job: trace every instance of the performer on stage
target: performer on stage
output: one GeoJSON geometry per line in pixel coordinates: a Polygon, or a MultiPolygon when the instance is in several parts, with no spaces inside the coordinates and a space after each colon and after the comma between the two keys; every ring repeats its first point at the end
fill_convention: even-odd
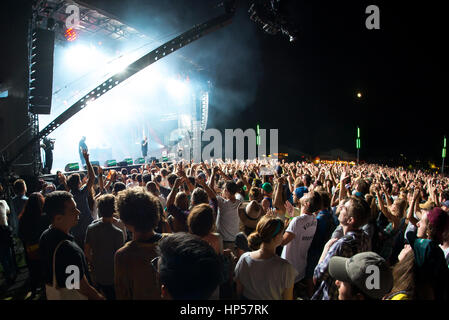
{"type": "Polygon", "coordinates": [[[55,140],[45,137],[42,142],[41,146],[44,150],[45,154],[45,164],[43,169],[43,173],[46,174],[50,174],[51,172],[53,160],[53,154],[54,144],[55,140]]]}
{"type": "Polygon", "coordinates": [[[88,150],[88,148],[85,142],[87,137],[83,136],[80,141],[79,144],[79,154],[81,161],[82,166],[83,168],[86,164],[83,154],[83,150],[89,151],[88,150]]]}
{"type": "Polygon", "coordinates": [[[148,151],[148,140],[146,136],[144,136],[144,138],[141,143],[141,145],[142,157],[146,160],[147,155],[148,151]]]}

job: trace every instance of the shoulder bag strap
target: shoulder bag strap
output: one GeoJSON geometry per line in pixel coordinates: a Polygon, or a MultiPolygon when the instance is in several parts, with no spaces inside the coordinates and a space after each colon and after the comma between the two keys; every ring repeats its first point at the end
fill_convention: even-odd
{"type": "Polygon", "coordinates": [[[56,253],[59,248],[66,240],[62,240],[57,246],[55,249],[53,256],[53,265],[52,263],[53,269],[53,282],[52,286],[55,288],[57,288],[56,274],[55,265],[55,261],[56,253]]]}

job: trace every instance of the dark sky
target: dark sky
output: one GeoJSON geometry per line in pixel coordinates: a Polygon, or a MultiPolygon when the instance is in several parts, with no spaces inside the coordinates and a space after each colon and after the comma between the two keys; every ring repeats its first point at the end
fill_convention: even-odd
{"type": "MultiPolygon", "coordinates": [[[[361,158],[397,157],[402,153],[409,157],[441,159],[442,135],[447,134],[448,118],[446,93],[447,75],[443,73],[443,63],[448,57],[444,48],[447,41],[444,12],[437,0],[418,3],[406,1],[322,1],[286,0],[291,19],[299,25],[301,32],[298,41],[290,44],[285,37],[268,35],[258,28],[249,18],[247,11],[250,1],[241,0],[237,14],[232,24],[179,51],[207,69],[217,91],[211,103],[209,128],[251,128],[260,123],[262,128],[279,128],[279,145],[294,148],[313,155],[336,148],[355,153],[355,140],[356,126],[360,125],[362,133],[361,158]],[[367,30],[365,26],[365,8],[372,4],[380,6],[381,30],[367,30]],[[355,93],[360,90],[364,95],[363,100],[356,100],[355,93]],[[234,101],[242,96],[241,105],[234,101]]],[[[164,1],[122,0],[85,0],[85,2],[111,13],[140,30],[162,26],[161,34],[185,30],[220,13],[221,9],[213,8],[220,1],[208,0],[164,1]]]]}

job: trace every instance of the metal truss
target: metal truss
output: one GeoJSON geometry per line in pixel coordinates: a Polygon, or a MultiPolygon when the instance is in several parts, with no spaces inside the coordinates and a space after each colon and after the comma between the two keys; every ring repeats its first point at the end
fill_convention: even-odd
{"type": "Polygon", "coordinates": [[[17,155],[9,160],[9,165],[13,162],[26,150],[31,146],[50,134],[74,115],[112,89],[133,75],[152,64],[209,33],[221,28],[231,23],[233,17],[235,12],[235,8],[227,9],[225,13],[196,26],[162,45],[148,53],[129,65],[125,70],[112,76],[91,90],[85,95],[50,123],[27,143],[20,150],[17,155]]]}

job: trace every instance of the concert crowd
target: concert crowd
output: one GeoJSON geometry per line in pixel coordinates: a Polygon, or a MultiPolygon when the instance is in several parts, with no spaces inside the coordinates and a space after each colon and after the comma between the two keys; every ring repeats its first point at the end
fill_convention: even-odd
{"type": "Polygon", "coordinates": [[[15,196],[9,201],[0,199],[0,252],[2,272],[6,286],[14,285],[19,270],[16,260],[17,241],[23,245],[29,277],[26,284],[32,294],[50,300],[147,300],[170,299],[224,300],[231,299],[254,300],[447,300],[449,295],[449,178],[434,173],[368,164],[353,165],[265,160],[229,161],[215,160],[200,162],[147,163],[138,169],[114,170],[91,165],[88,152],[83,151],[87,172],[67,174],[59,172],[52,184],[41,180],[41,189],[30,193],[24,180],[18,179],[13,184],[15,196]]]}

